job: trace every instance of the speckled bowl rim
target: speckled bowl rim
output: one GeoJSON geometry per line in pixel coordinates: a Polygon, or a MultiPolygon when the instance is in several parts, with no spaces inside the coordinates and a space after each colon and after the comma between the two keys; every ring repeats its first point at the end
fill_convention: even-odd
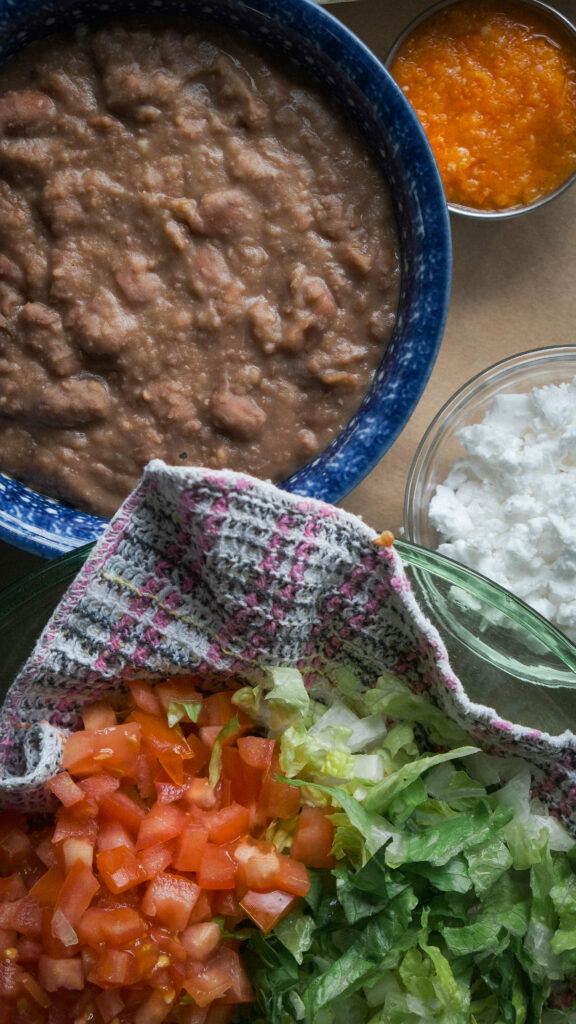
{"type": "MultiPolygon", "coordinates": [[[[427,138],[409,103],[386,69],[369,48],[329,12],[308,0],[166,0],[147,9],[170,14],[185,13],[217,18],[225,10],[228,25],[248,24],[259,40],[281,32],[288,53],[310,72],[317,63],[328,89],[338,94],[341,82],[347,82],[346,107],[367,139],[373,139],[382,120],[387,125],[387,137],[372,145],[374,156],[385,168],[393,192],[400,233],[403,266],[400,303],[396,326],[367,396],[345,428],[321,454],[278,485],[286,490],[335,504],[360,483],[392,445],[408,421],[430,377],[443,336],[450,295],[452,260],[450,225],[443,187],[427,138]]],[[[97,539],[108,520],[71,508],[0,474],[0,538],[32,553],[50,558],[97,539]]],[[[8,25],[20,24],[12,49],[93,15],[95,5],[88,0],[71,0],[64,15],[60,0],[0,0],[0,58],[12,51],[2,43],[8,25]],[[27,18],[37,26],[27,36],[27,18]]],[[[111,0],[96,7],[115,17],[143,10],[140,0],[111,0]]]]}
{"type": "MultiPolygon", "coordinates": [[[[576,170],[555,189],[528,204],[492,210],[484,210],[448,201],[448,207],[451,212],[473,219],[486,220],[502,220],[514,218],[542,207],[561,195],[576,182],[576,170]]],[[[437,12],[445,8],[458,5],[464,0],[439,0],[413,19],[401,32],[392,45],[384,61],[386,68],[389,69],[400,48],[413,31],[437,12]]],[[[567,36],[571,36],[576,56],[576,25],[564,14],[542,0],[510,0],[515,4],[533,9],[556,24],[567,36]]]]}

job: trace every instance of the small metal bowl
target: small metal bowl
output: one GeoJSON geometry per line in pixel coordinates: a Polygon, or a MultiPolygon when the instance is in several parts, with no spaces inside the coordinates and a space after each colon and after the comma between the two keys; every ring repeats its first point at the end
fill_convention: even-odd
{"type": "MultiPolygon", "coordinates": [[[[482,209],[447,200],[449,211],[468,217],[484,220],[500,220],[512,218],[541,207],[560,195],[576,181],[576,170],[559,185],[530,203],[495,209],[482,209]]],[[[541,0],[513,0],[513,6],[517,8],[525,8],[550,21],[551,25],[566,41],[569,48],[573,50],[576,58],[576,26],[565,15],[541,0]]],[[[385,66],[389,71],[398,53],[413,32],[438,12],[446,8],[458,5],[463,0],[440,0],[412,20],[396,39],[385,60],[385,66]]]]}

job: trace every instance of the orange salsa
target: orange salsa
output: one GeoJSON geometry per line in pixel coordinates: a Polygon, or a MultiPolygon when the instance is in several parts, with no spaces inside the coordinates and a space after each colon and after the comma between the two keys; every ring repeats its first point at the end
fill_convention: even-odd
{"type": "Polygon", "coordinates": [[[553,191],[576,171],[576,50],[569,45],[568,37],[549,19],[522,5],[504,0],[463,0],[438,11],[414,28],[394,56],[389,69],[417,113],[433,149],[444,184],[448,202],[484,210],[502,210],[531,203],[553,191]]]}

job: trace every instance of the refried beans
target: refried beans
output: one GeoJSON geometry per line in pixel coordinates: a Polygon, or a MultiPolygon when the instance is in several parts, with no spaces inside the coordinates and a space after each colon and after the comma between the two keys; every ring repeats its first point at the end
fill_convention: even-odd
{"type": "Polygon", "coordinates": [[[223,466],[279,481],[326,447],[349,419],[367,391],[394,325],[399,289],[398,239],[388,187],[365,145],[323,94],[242,40],[179,23],[170,27],[127,23],[79,31],[31,46],[0,68],[0,469],[42,491],[100,515],[111,515],[138,480],[144,465],[153,457],[178,465],[223,466]]]}

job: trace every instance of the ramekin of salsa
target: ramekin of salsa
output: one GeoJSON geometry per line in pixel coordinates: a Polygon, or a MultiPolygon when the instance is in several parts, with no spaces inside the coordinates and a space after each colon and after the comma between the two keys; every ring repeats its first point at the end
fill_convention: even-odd
{"type": "Polygon", "coordinates": [[[541,205],[564,190],[576,177],[576,28],[561,14],[538,0],[452,0],[435,5],[410,24],[394,45],[386,64],[415,110],[429,139],[442,177],[450,209],[473,216],[510,217],[541,205]]]}

